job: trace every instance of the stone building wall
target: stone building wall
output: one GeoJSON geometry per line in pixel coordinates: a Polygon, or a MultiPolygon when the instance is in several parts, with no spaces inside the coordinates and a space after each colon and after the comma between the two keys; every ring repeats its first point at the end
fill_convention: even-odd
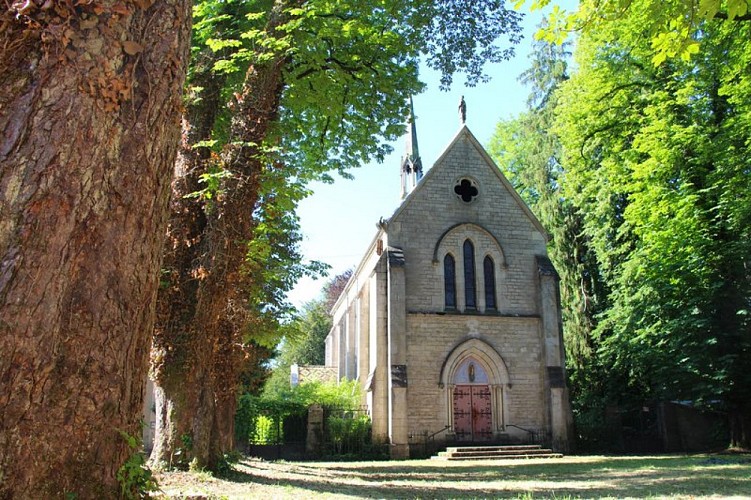
{"type": "Polygon", "coordinates": [[[543,394],[543,369],[538,318],[507,318],[487,316],[419,314],[410,314],[408,319],[409,337],[408,361],[409,371],[408,402],[410,410],[410,433],[415,435],[426,432],[432,433],[444,428],[449,421],[450,403],[449,386],[441,387],[439,377],[445,361],[455,346],[468,339],[478,339],[489,345],[503,358],[509,373],[509,385],[502,387],[504,408],[503,429],[497,431],[513,436],[523,434],[519,427],[535,431],[542,430],[547,424],[545,417],[546,411],[543,394]]]}
{"type": "Polygon", "coordinates": [[[297,365],[298,383],[310,382],[331,383],[336,383],[338,371],[335,366],[303,365],[297,365]]]}

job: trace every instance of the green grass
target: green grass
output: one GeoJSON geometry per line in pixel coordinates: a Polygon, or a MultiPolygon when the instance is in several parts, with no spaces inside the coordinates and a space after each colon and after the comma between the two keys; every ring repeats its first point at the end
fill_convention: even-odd
{"type": "Polygon", "coordinates": [[[666,455],[662,456],[572,456],[559,459],[542,459],[469,462],[411,461],[334,463],[312,462],[285,462],[275,463],[243,459],[227,478],[198,478],[186,473],[161,474],[160,479],[163,490],[169,495],[200,494],[213,497],[274,499],[281,498],[305,499],[310,498],[588,498],[751,498],[751,455],[666,455]]]}

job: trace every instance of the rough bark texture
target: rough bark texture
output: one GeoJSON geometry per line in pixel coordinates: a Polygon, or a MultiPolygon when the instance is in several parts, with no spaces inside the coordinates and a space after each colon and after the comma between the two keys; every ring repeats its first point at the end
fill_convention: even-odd
{"type": "Polygon", "coordinates": [[[207,172],[211,159],[208,148],[195,148],[191,145],[210,138],[220,101],[221,84],[207,71],[197,73],[195,84],[204,88],[200,99],[188,105],[183,118],[183,134],[179,149],[172,186],[172,198],[163,267],[163,285],[158,292],[157,317],[152,354],[153,379],[162,397],[157,400],[158,415],[154,446],[151,457],[152,463],[176,466],[191,458],[187,450],[192,447],[193,423],[202,387],[208,380],[205,367],[210,361],[213,348],[211,340],[193,328],[199,284],[205,272],[202,266],[202,256],[206,253],[204,233],[207,223],[203,203],[199,198],[188,196],[203,188],[199,177],[207,172]]]}
{"type": "Polygon", "coordinates": [[[116,472],[131,452],[117,430],[138,436],[146,369],[172,170],[179,133],[179,107],[189,44],[190,2],[185,0],[84,2],[74,7],[69,1],[5,3],[0,16],[0,179],[0,493],[0,498],[58,498],[69,492],[81,498],[105,498],[119,495],[116,472]]]}
{"type": "MultiPolygon", "coordinates": [[[[156,382],[164,392],[164,406],[157,410],[167,417],[158,428],[152,463],[182,464],[213,469],[234,446],[234,417],[241,364],[243,337],[249,324],[246,304],[249,287],[254,285],[243,270],[247,249],[255,224],[253,213],[259,198],[259,180],[264,164],[257,145],[263,144],[270,126],[276,118],[283,86],[283,68],[286,60],[281,56],[249,68],[241,92],[237,93],[230,104],[233,117],[230,132],[232,144],[225,147],[219,166],[230,175],[223,180],[219,196],[204,208],[205,219],[198,225],[197,205],[184,210],[188,202],[173,202],[169,241],[176,255],[167,259],[174,266],[169,287],[160,294],[160,319],[155,338],[154,361],[156,382]],[[179,314],[174,308],[175,303],[183,305],[179,314]],[[194,215],[181,218],[186,212],[194,215]]],[[[208,122],[192,113],[189,119],[196,123],[190,128],[198,133],[186,141],[181,156],[191,167],[183,171],[205,172],[205,161],[191,153],[191,144],[210,137],[214,117],[208,122]]],[[[281,7],[289,1],[276,4],[266,29],[274,37],[276,28],[283,21],[281,7]]],[[[220,102],[209,105],[218,108],[220,102]]]]}

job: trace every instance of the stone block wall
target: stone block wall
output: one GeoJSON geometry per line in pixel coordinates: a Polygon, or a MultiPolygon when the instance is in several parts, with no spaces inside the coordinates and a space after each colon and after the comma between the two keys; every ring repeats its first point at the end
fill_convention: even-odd
{"type": "Polygon", "coordinates": [[[335,366],[303,365],[298,365],[298,383],[309,382],[336,383],[338,370],[335,366]]]}
{"type": "Polygon", "coordinates": [[[546,429],[546,399],[543,393],[543,363],[540,339],[540,318],[522,318],[462,315],[445,315],[414,313],[408,315],[408,358],[409,384],[407,394],[409,413],[409,434],[434,433],[447,425],[451,408],[449,388],[440,386],[439,379],[444,362],[454,347],[469,339],[476,338],[490,345],[503,359],[508,370],[509,386],[503,387],[503,429],[507,434],[524,436],[524,432],[510,424],[536,431],[546,429]]]}
{"type": "MultiPolygon", "coordinates": [[[[463,283],[461,244],[469,237],[475,247],[475,273],[478,285],[482,284],[482,260],[485,255],[491,255],[495,262],[499,313],[505,314],[539,315],[536,280],[537,276],[536,255],[546,255],[546,234],[520,203],[520,199],[501,178],[500,172],[469,138],[464,136],[435,164],[424,185],[413,192],[408,201],[389,223],[389,245],[403,249],[406,263],[407,310],[415,312],[444,310],[443,257],[450,250],[457,261],[457,297],[462,299],[463,283]],[[463,201],[453,192],[458,180],[469,178],[478,189],[478,194],[469,204],[463,201]]],[[[478,286],[478,305],[484,306],[483,288],[478,286]]]]}

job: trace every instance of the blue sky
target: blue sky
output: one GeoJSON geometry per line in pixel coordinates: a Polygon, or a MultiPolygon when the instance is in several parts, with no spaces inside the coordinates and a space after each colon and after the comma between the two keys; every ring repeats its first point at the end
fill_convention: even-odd
{"type": "MultiPolygon", "coordinates": [[[[337,178],[333,184],[316,183],[312,185],[313,195],[301,202],[298,211],[304,237],[301,248],[306,259],[323,261],[332,266],[330,277],[356,266],[376,233],[376,224],[380,217],[389,218],[400,204],[400,163],[405,150],[405,138],[393,142],[394,151],[382,164],[372,163],[353,170],[354,180],[337,178]]],[[[523,111],[529,91],[517,78],[528,67],[533,35],[542,17],[540,12],[524,15],[524,38],[517,48],[515,58],[510,61],[490,66],[486,69],[491,78],[490,82],[471,88],[464,87],[464,78],[459,74],[449,92],[439,91],[437,73],[424,69],[421,77],[428,85],[427,91],[413,97],[419,147],[424,170],[429,169],[460,128],[458,105],[463,94],[467,107],[467,126],[483,145],[487,145],[499,120],[512,117],[523,111]]],[[[316,281],[304,277],[288,296],[293,304],[300,305],[318,296],[327,278],[316,281]]]]}

